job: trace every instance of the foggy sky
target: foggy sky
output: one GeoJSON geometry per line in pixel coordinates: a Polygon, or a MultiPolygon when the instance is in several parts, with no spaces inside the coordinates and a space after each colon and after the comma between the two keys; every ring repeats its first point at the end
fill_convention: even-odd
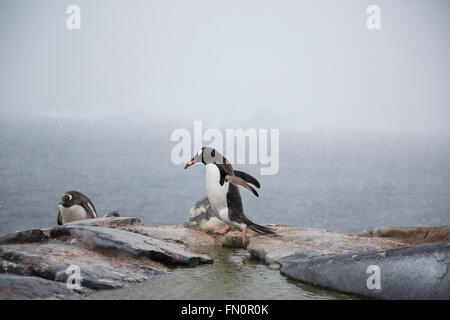
{"type": "Polygon", "coordinates": [[[234,0],[118,1],[0,0],[0,112],[2,119],[13,117],[27,118],[88,119],[116,118],[121,120],[134,119],[164,123],[190,123],[194,120],[204,120],[208,126],[256,127],[306,129],[317,127],[418,131],[450,131],[450,42],[449,1],[360,0],[348,1],[288,1],[234,0]],[[366,9],[371,3],[381,7],[381,30],[375,31],[366,29],[366,9]],[[81,30],[66,29],[66,7],[75,3],[81,7],[81,30]]]}

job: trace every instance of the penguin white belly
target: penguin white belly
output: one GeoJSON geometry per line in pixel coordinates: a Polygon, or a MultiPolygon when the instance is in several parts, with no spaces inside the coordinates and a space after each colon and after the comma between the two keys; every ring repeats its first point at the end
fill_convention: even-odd
{"type": "Polygon", "coordinates": [[[63,221],[63,223],[66,223],[79,220],[89,219],[90,217],[89,215],[84,208],[78,205],[72,205],[72,206],[68,208],[64,207],[61,205],[59,205],[59,209],[61,213],[63,221]]]}
{"type": "Polygon", "coordinates": [[[217,217],[227,223],[231,223],[230,222],[228,214],[227,197],[229,186],[229,182],[224,182],[224,184],[220,186],[220,172],[218,168],[215,164],[206,164],[206,190],[208,197],[210,203],[213,210],[217,217]]]}

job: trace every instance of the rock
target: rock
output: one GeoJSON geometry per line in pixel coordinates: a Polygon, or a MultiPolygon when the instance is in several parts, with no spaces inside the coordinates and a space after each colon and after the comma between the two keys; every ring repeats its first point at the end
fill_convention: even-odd
{"type": "Polygon", "coordinates": [[[216,230],[225,228],[227,225],[216,217],[213,217],[207,221],[203,219],[199,226],[200,229],[205,232],[210,233],[211,233],[216,230]]]}
{"type": "Polygon", "coordinates": [[[0,300],[14,300],[37,299],[81,299],[84,297],[76,292],[69,289],[64,285],[59,283],[41,278],[35,277],[22,276],[7,274],[0,274],[0,300]]]}
{"type": "Polygon", "coordinates": [[[0,274],[2,273],[6,273],[20,275],[26,275],[27,273],[27,271],[24,266],[15,263],[0,259],[0,274]]]}
{"type": "MultiPolygon", "coordinates": [[[[222,242],[222,246],[226,247],[235,248],[244,248],[244,245],[242,241],[242,233],[239,231],[230,231],[223,236],[222,242]]],[[[248,234],[247,236],[247,242],[248,240],[248,234]]]]}
{"type": "Polygon", "coordinates": [[[384,299],[450,299],[450,282],[448,276],[448,272],[450,260],[450,242],[412,246],[408,246],[403,242],[389,239],[360,237],[323,230],[315,229],[272,226],[277,232],[278,236],[264,236],[252,237],[247,248],[251,254],[263,260],[270,265],[278,264],[282,273],[292,278],[315,285],[343,292],[369,297],[384,299]],[[381,289],[368,289],[367,284],[368,279],[371,275],[367,268],[372,265],[379,266],[381,273],[381,289]]]}
{"type": "MultiPolygon", "coordinates": [[[[123,287],[129,284],[146,280],[154,276],[168,271],[167,265],[194,265],[214,262],[206,255],[189,251],[197,246],[212,245],[217,243],[215,238],[200,231],[179,226],[162,227],[152,226],[143,226],[140,219],[125,217],[108,217],[108,218],[77,221],[49,229],[38,229],[20,232],[2,236],[0,246],[0,273],[21,276],[8,278],[10,282],[18,281],[22,283],[25,278],[46,280],[60,288],[60,283],[65,283],[69,276],[68,267],[80,268],[81,288],[76,295],[71,291],[64,291],[66,295],[72,295],[75,299],[80,294],[86,295],[95,290],[113,289],[123,287]]],[[[40,298],[39,291],[29,295],[25,292],[19,292],[27,286],[18,285],[18,292],[2,291],[3,296],[13,299],[17,296],[40,298]]],[[[48,297],[44,291],[41,298],[48,297]]]]}
{"type": "Polygon", "coordinates": [[[278,270],[280,269],[280,265],[278,264],[270,264],[268,267],[272,270],[278,270]]]}
{"type": "Polygon", "coordinates": [[[219,242],[216,238],[201,231],[201,230],[174,225],[175,226],[134,226],[125,228],[125,230],[141,234],[149,237],[158,239],[162,241],[167,241],[179,244],[181,244],[186,248],[196,248],[215,245],[219,243],[219,242]]]}
{"type": "Polygon", "coordinates": [[[301,252],[280,259],[281,272],[293,278],[324,287],[368,297],[386,299],[435,299],[450,300],[450,277],[449,273],[450,261],[450,242],[445,242],[436,243],[413,246],[366,252],[356,254],[330,255],[311,257],[305,256],[301,252]],[[368,283],[373,273],[369,266],[378,267],[380,278],[380,288],[369,289],[368,283]]]}
{"type": "Polygon", "coordinates": [[[105,218],[89,219],[74,221],[63,225],[66,226],[85,226],[106,227],[111,228],[127,226],[132,225],[142,225],[141,219],[134,217],[107,217],[105,218]]]}
{"type": "Polygon", "coordinates": [[[205,255],[192,253],[179,244],[172,243],[149,237],[136,233],[123,230],[99,227],[81,226],[65,226],[52,229],[51,233],[52,237],[58,237],[61,235],[69,235],[81,239],[90,246],[107,251],[116,255],[130,255],[134,257],[145,257],[160,262],[172,265],[195,265],[203,263],[212,263],[212,260],[205,255]]]}
{"type": "Polygon", "coordinates": [[[348,253],[354,253],[402,246],[406,245],[398,241],[373,238],[364,238],[320,229],[302,228],[279,226],[271,226],[276,232],[277,236],[257,236],[251,237],[247,248],[251,254],[261,259],[269,264],[278,263],[282,257],[286,257],[300,253],[309,258],[327,255],[340,255],[348,253]]]}
{"type": "Polygon", "coordinates": [[[113,217],[119,217],[121,216],[119,212],[115,210],[116,211],[109,212],[108,214],[104,215],[104,217],[102,218],[113,217]]]}
{"type": "Polygon", "coordinates": [[[32,230],[22,231],[4,235],[0,236],[0,244],[9,243],[25,243],[38,242],[44,240],[45,240],[49,237],[44,233],[44,231],[40,229],[34,229],[32,230]]]}
{"type": "Polygon", "coordinates": [[[438,242],[445,241],[450,241],[450,226],[441,226],[439,227],[380,227],[372,229],[366,230],[361,231],[357,236],[368,237],[379,237],[395,239],[411,244],[418,244],[438,242]]]}
{"type": "Polygon", "coordinates": [[[111,256],[92,250],[80,245],[72,245],[65,241],[52,240],[45,243],[31,245],[17,244],[4,245],[0,249],[0,266],[4,265],[2,272],[7,272],[31,276],[35,276],[59,282],[66,282],[68,275],[66,271],[69,266],[74,265],[79,267],[81,274],[83,287],[96,290],[120,288],[130,283],[142,281],[148,279],[156,274],[164,272],[167,270],[164,265],[147,259],[143,260],[126,257],[111,256]]]}

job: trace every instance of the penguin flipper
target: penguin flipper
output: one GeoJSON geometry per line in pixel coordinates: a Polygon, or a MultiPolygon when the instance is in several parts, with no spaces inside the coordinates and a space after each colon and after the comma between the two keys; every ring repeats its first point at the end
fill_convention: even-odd
{"type": "Polygon", "coordinates": [[[62,225],[63,224],[62,220],[62,216],[60,211],[58,211],[57,219],[57,223],[58,225],[62,225]]]}
{"type": "Polygon", "coordinates": [[[248,174],[244,172],[240,171],[234,170],[234,175],[237,176],[241,178],[248,183],[250,183],[257,187],[258,188],[260,188],[260,183],[255,178],[248,174]]]}
{"type": "Polygon", "coordinates": [[[91,217],[93,219],[97,218],[97,216],[93,210],[92,210],[90,205],[88,203],[84,203],[81,205],[91,217]]]}
{"type": "Polygon", "coordinates": [[[225,178],[225,180],[237,186],[241,186],[253,193],[255,196],[259,197],[258,193],[246,182],[241,178],[237,176],[233,176],[227,175],[225,178]]]}

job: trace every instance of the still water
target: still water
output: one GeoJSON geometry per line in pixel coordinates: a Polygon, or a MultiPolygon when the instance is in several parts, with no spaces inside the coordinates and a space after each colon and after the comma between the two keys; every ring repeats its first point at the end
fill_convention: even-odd
{"type": "Polygon", "coordinates": [[[214,264],[194,267],[181,267],[172,269],[168,275],[159,275],[152,279],[143,283],[133,284],[125,288],[101,292],[91,295],[90,299],[218,299],[270,299],[294,299],[298,300],[307,299],[355,299],[356,297],[329,291],[304,284],[286,277],[277,270],[272,270],[258,260],[250,256],[246,250],[238,249],[229,249],[217,247],[203,248],[200,252],[209,254],[214,260],[214,264]]]}

